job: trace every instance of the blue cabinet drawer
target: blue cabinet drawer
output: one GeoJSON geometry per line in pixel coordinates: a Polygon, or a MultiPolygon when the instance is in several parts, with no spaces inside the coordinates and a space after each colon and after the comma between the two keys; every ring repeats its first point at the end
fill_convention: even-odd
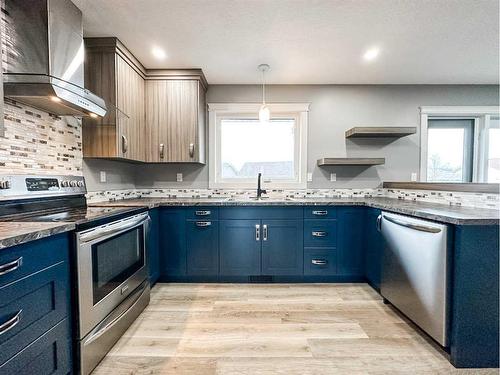
{"type": "Polygon", "coordinates": [[[304,220],[304,245],[307,247],[335,247],[337,243],[337,220],[304,220]]]}
{"type": "Polygon", "coordinates": [[[62,262],[58,264],[0,288],[0,326],[3,326],[0,333],[0,365],[27,346],[52,327],[69,315],[69,271],[67,262],[62,262]]]}
{"type": "Polygon", "coordinates": [[[284,207],[280,206],[276,207],[248,206],[250,207],[221,207],[219,214],[220,219],[240,219],[245,220],[286,219],[303,219],[303,212],[301,207],[284,207]]]}
{"type": "Polygon", "coordinates": [[[0,250],[0,287],[62,261],[67,261],[68,257],[68,249],[69,243],[68,238],[68,234],[63,234],[34,241],[6,249],[0,250]]]}
{"type": "Polygon", "coordinates": [[[194,221],[186,221],[186,241],[187,263],[187,274],[193,276],[217,276],[219,269],[219,249],[218,242],[219,236],[218,225],[219,221],[201,220],[194,221]]]}
{"type": "Polygon", "coordinates": [[[218,208],[213,206],[203,207],[201,206],[197,207],[199,206],[195,207],[191,207],[186,209],[186,217],[187,219],[198,220],[206,220],[204,219],[217,220],[218,218],[218,208]]]}
{"type": "Polygon", "coordinates": [[[317,276],[334,276],[337,272],[337,254],[335,248],[304,248],[304,275],[317,276]]]}
{"type": "Polygon", "coordinates": [[[69,320],[65,319],[40,337],[33,341],[30,345],[6,362],[0,365],[0,373],[3,375],[64,375],[71,372],[71,346],[69,324],[69,320]]]}
{"type": "Polygon", "coordinates": [[[307,219],[335,219],[337,216],[337,210],[335,207],[331,206],[309,206],[304,208],[304,218],[307,219]]]}

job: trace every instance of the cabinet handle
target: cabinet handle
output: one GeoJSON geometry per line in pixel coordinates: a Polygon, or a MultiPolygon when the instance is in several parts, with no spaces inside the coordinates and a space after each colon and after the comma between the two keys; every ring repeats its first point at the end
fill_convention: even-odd
{"type": "Polygon", "coordinates": [[[22,266],[23,257],[20,257],[14,261],[0,265],[0,276],[3,275],[7,274],[16,270],[22,266]]]}
{"type": "Polygon", "coordinates": [[[159,158],[162,159],[164,158],[164,148],[165,148],[163,143],[162,142],[159,146],[159,158]]]}
{"type": "Polygon", "coordinates": [[[128,150],[128,140],[126,136],[124,135],[121,136],[122,142],[122,153],[126,153],[128,150]]]}
{"type": "Polygon", "coordinates": [[[257,224],[255,226],[255,239],[256,241],[260,241],[260,226],[261,225],[257,224]]]}
{"type": "Polygon", "coordinates": [[[21,308],[15,315],[15,316],[8,320],[4,323],[0,325],[0,335],[4,334],[11,330],[12,329],[20,322],[21,314],[23,310],[21,308]]]}
{"type": "Polygon", "coordinates": [[[311,262],[312,264],[317,265],[326,265],[328,263],[327,260],[321,259],[312,259],[311,262]]]}
{"type": "Polygon", "coordinates": [[[190,143],[189,146],[189,155],[192,159],[194,156],[195,147],[194,143],[190,143]]]}
{"type": "Polygon", "coordinates": [[[267,241],[268,239],[268,227],[265,223],[263,226],[263,241],[267,241]]]}
{"type": "Polygon", "coordinates": [[[318,216],[324,216],[328,214],[328,211],[326,210],[316,210],[312,211],[312,214],[318,216]]]}
{"type": "Polygon", "coordinates": [[[313,231],[312,234],[313,237],[325,237],[329,234],[327,232],[323,231],[313,231]]]}
{"type": "Polygon", "coordinates": [[[201,227],[207,227],[212,225],[212,223],[208,221],[198,221],[197,223],[196,221],[196,226],[201,227]]]}
{"type": "Polygon", "coordinates": [[[380,231],[381,233],[381,226],[382,214],[378,215],[378,216],[376,220],[376,227],[379,233],[380,231]]]}
{"type": "Polygon", "coordinates": [[[211,212],[210,210],[202,210],[198,211],[195,211],[195,215],[198,216],[208,216],[212,213],[211,212]]]}

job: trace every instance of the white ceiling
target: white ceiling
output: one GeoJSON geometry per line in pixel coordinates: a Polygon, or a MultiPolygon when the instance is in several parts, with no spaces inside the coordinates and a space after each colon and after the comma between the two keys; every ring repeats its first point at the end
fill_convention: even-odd
{"type": "Polygon", "coordinates": [[[262,62],[272,65],[267,79],[270,83],[289,84],[369,84],[384,83],[393,84],[416,83],[420,84],[499,83],[499,0],[72,0],[83,11],[85,36],[117,36],[147,68],[202,68],[210,84],[259,83],[261,78],[256,66],[262,62]],[[363,61],[362,56],[366,50],[376,46],[381,50],[378,58],[370,62],[363,61]],[[165,49],[168,58],[160,62],[151,55],[152,46],[159,46],[165,49]]]}

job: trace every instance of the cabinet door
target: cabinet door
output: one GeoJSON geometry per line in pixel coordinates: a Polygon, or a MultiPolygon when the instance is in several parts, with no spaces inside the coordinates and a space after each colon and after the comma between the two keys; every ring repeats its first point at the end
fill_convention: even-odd
{"type": "Polygon", "coordinates": [[[147,258],[149,271],[149,277],[151,285],[154,285],[158,279],[160,275],[160,264],[159,241],[159,233],[160,229],[159,220],[159,209],[154,209],[149,211],[149,215],[151,219],[151,222],[149,227],[148,248],[147,247],[148,254],[147,258]]]}
{"type": "Polygon", "coordinates": [[[364,268],[363,249],[365,232],[364,223],[365,214],[364,207],[347,207],[338,209],[338,250],[339,254],[338,267],[338,273],[341,275],[363,278],[364,274],[364,268]]]}
{"type": "Polygon", "coordinates": [[[219,259],[218,248],[218,221],[203,221],[187,221],[186,224],[187,229],[186,234],[187,260],[187,274],[193,276],[217,276],[219,259]]]}
{"type": "Polygon", "coordinates": [[[167,98],[167,80],[146,80],[145,87],[145,108],[146,130],[146,153],[145,158],[147,162],[162,162],[167,161],[166,154],[166,145],[161,143],[159,132],[160,127],[167,127],[167,110],[166,106],[167,98]]]}
{"type": "Polygon", "coordinates": [[[262,220],[262,275],[303,275],[303,220],[262,220]]]}
{"type": "Polygon", "coordinates": [[[261,235],[258,233],[260,222],[259,220],[220,220],[220,274],[224,276],[241,276],[260,275],[261,267],[261,235]]]}
{"type": "Polygon", "coordinates": [[[160,212],[160,277],[185,276],[186,272],[186,232],[185,213],[184,209],[174,208],[162,208],[160,212]]]}
{"type": "Polygon", "coordinates": [[[167,80],[166,85],[166,113],[167,121],[160,123],[159,132],[160,143],[165,145],[165,161],[172,162],[193,162],[197,145],[198,123],[198,82],[187,80],[167,80]]]}
{"type": "Polygon", "coordinates": [[[118,151],[118,156],[129,159],[142,161],[145,160],[145,150],[144,146],[145,140],[144,115],[144,79],[123,59],[118,55],[116,55],[116,77],[117,123],[118,135],[117,133],[118,151]]]}
{"type": "Polygon", "coordinates": [[[365,225],[366,230],[365,233],[365,275],[367,279],[376,289],[380,288],[382,260],[383,242],[383,238],[377,227],[377,220],[380,210],[371,208],[366,210],[365,225]]]}

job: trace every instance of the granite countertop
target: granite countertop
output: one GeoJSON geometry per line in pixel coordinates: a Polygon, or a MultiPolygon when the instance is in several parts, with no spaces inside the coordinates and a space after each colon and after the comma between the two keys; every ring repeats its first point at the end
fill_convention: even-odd
{"type": "Polygon", "coordinates": [[[258,200],[231,198],[178,198],[143,198],[119,200],[107,202],[97,202],[88,205],[96,207],[142,207],[153,208],[163,206],[269,206],[278,205],[283,206],[334,205],[355,205],[366,206],[426,219],[457,225],[499,225],[499,210],[445,205],[441,204],[381,197],[365,198],[282,198],[276,199],[270,198],[258,200]]]}
{"type": "Polygon", "coordinates": [[[8,221],[4,222],[0,222],[0,250],[27,242],[70,231],[75,229],[75,224],[66,222],[17,222],[8,221]]]}
{"type": "Polygon", "coordinates": [[[79,207],[66,210],[59,212],[48,212],[35,216],[25,216],[11,217],[0,222],[0,249],[6,248],[61,233],[73,230],[82,225],[91,225],[102,220],[127,213],[133,213],[145,205],[140,206],[117,206],[95,207],[79,207]]]}

